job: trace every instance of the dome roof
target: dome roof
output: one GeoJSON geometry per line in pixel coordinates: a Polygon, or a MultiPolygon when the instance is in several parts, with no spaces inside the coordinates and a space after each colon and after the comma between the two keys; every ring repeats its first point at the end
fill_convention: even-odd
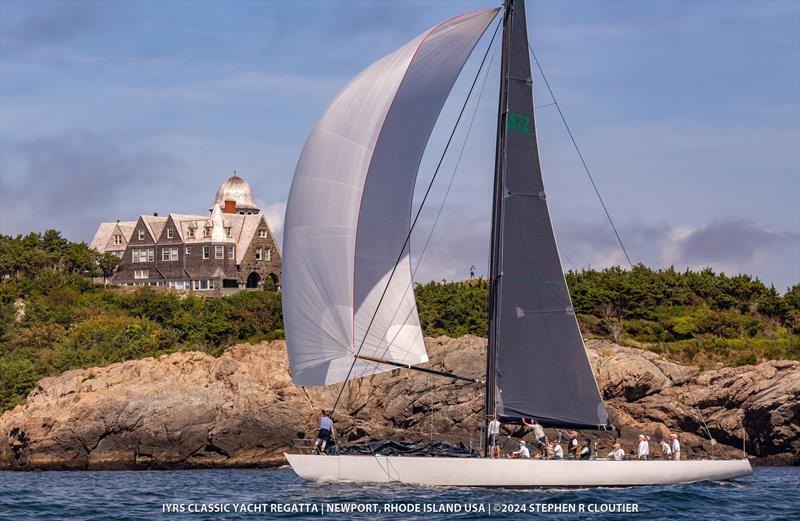
{"type": "Polygon", "coordinates": [[[226,200],[232,200],[236,202],[237,209],[258,209],[250,185],[233,171],[235,173],[221,184],[216,194],[214,204],[223,207],[226,200]]]}

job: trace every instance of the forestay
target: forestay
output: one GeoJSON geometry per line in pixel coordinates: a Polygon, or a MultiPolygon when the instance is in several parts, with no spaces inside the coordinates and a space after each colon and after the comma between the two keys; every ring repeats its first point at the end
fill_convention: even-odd
{"type": "MultiPolygon", "coordinates": [[[[359,347],[360,354],[406,364],[417,364],[428,361],[413,293],[408,247],[400,254],[409,231],[413,191],[419,164],[431,132],[446,98],[470,53],[498,10],[490,9],[455,17],[433,28],[359,73],[332,101],[308,137],[297,165],[287,205],[284,236],[283,308],[285,331],[293,380],[298,385],[321,385],[345,381],[359,347]],[[396,273],[389,278],[399,257],[396,273]],[[385,289],[383,303],[377,305],[385,289]]],[[[357,359],[350,378],[386,371],[393,367],[357,359]]]]}

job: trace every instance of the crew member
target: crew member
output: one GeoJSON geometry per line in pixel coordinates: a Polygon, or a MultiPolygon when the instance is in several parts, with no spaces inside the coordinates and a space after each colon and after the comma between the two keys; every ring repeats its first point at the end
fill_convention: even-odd
{"type": "Polygon", "coordinates": [[[614,449],[606,457],[611,458],[615,461],[621,461],[625,458],[625,453],[620,444],[615,442],[614,449]]]}
{"type": "Polygon", "coordinates": [[[672,440],[671,449],[672,455],[672,459],[676,461],[680,460],[681,450],[681,446],[677,434],[672,433],[671,436],[672,440]]]}
{"type": "Polygon", "coordinates": [[[500,422],[495,418],[488,423],[489,452],[489,458],[500,458],[500,448],[498,444],[498,440],[500,427],[500,422]]]}
{"type": "Polygon", "coordinates": [[[577,436],[578,438],[578,432],[573,430],[569,433],[568,446],[568,450],[567,459],[572,460],[577,459],[579,446],[577,436]]]}
{"type": "Polygon", "coordinates": [[[519,450],[512,452],[512,458],[530,459],[531,457],[530,451],[524,441],[520,439],[519,444],[519,450]]]}
{"type": "Polygon", "coordinates": [[[637,459],[642,460],[647,460],[649,456],[649,437],[641,433],[638,438],[639,438],[639,442],[637,448],[637,459]]]}
{"type": "Polygon", "coordinates": [[[528,427],[532,429],[534,436],[537,440],[542,459],[545,459],[547,456],[547,439],[545,435],[544,431],[541,425],[536,419],[531,419],[531,423],[527,423],[523,418],[523,424],[528,427]]]}
{"type": "Polygon", "coordinates": [[[333,422],[328,411],[323,410],[320,420],[318,435],[315,443],[314,450],[315,454],[325,453],[325,449],[330,441],[334,431],[333,422]]]}
{"type": "Polygon", "coordinates": [[[660,443],[661,457],[662,459],[667,460],[671,459],[671,449],[670,444],[665,440],[667,439],[662,439],[660,443]]]}
{"type": "Polygon", "coordinates": [[[584,443],[582,447],[580,452],[580,456],[579,456],[581,460],[587,460],[591,459],[592,449],[592,443],[589,438],[585,438],[584,443]]]}
{"type": "Polygon", "coordinates": [[[563,449],[557,440],[553,440],[551,444],[552,453],[554,459],[559,460],[563,460],[564,456],[563,449]]]}

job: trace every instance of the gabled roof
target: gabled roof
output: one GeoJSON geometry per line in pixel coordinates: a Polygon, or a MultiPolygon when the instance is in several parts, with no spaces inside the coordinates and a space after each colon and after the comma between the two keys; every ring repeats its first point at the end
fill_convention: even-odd
{"type": "Polygon", "coordinates": [[[126,221],[124,222],[104,222],[100,224],[90,244],[90,247],[100,252],[104,252],[108,250],[108,244],[118,228],[126,243],[129,241],[135,227],[136,221],[126,221]]]}
{"type": "Polygon", "coordinates": [[[173,221],[177,233],[180,239],[185,242],[188,237],[187,228],[193,224],[196,228],[198,222],[203,222],[208,220],[208,216],[204,216],[184,214],[170,213],[169,218],[173,221]]]}
{"type": "Polygon", "coordinates": [[[117,223],[118,227],[124,238],[126,242],[129,242],[133,234],[136,225],[136,221],[122,221],[117,223]]]}
{"type": "Polygon", "coordinates": [[[167,217],[161,216],[145,215],[141,215],[140,218],[144,223],[154,241],[157,241],[160,236],[167,221],[167,217]]]}
{"type": "Polygon", "coordinates": [[[100,252],[104,252],[107,244],[116,226],[116,222],[102,222],[99,226],[90,244],[90,247],[100,252]]]}
{"type": "Polygon", "coordinates": [[[237,265],[243,261],[243,258],[262,221],[267,228],[266,220],[263,214],[256,214],[252,215],[242,215],[241,229],[238,235],[234,235],[237,237],[236,260],[237,265]]]}

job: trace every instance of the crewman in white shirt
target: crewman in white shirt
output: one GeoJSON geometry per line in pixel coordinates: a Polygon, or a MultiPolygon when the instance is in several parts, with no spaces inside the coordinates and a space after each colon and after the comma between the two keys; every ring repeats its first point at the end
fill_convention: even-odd
{"type": "Polygon", "coordinates": [[[520,440],[519,445],[519,450],[512,452],[512,457],[524,459],[530,459],[531,455],[529,450],[526,444],[523,440],[520,440]]]}
{"type": "Polygon", "coordinates": [[[621,461],[624,459],[625,453],[620,444],[615,442],[614,449],[606,457],[611,458],[616,461],[621,461]]]}
{"type": "Polygon", "coordinates": [[[680,460],[681,446],[677,434],[671,434],[672,442],[671,448],[672,456],[672,460],[676,461],[680,460]]]}
{"type": "Polygon", "coordinates": [[[639,443],[637,449],[637,459],[642,460],[647,460],[649,456],[649,446],[648,437],[643,434],[639,434],[639,443]]]}
{"type": "Polygon", "coordinates": [[[561,446],[556,440],[553,440],[551,444],[551,448],[553,452],[553,458],[559,460],[563,460],[564,456],[563,448],[561,446]]]}
{"type": "Polygon", "coordinates": [[[489,449],[489,458],[500,458],[500,448],[498,444],[498,439],[500,428],[500,422],[495,418],[489,422],[488,427],[489,449]]]}

